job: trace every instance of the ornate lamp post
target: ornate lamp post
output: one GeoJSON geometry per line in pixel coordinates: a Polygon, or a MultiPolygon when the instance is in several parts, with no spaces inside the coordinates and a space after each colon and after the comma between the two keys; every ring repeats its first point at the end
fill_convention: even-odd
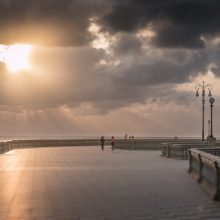
{"type": "Polygon", "coordinates": [[[215,101],[215,100],[212,96],[209,100],[211,109],[211,126],[210,137],[213,138],[213,105],[215,101]]]}
{"type": "Polygon", "coordinates": [[[204,141],[204,117],[205,101],[205,92],[207,89],[209,93],[208,94],[209,97],[213,96],[212,95],[211,93],[212,89],[212,85],[210,84],[205,84],[204,80],[202,84],[196,84],[195,88],[196,92],[196,97],[200,96],[199,95],[199,91],[201,88],[202,92],[202,141],[204,141]]]}

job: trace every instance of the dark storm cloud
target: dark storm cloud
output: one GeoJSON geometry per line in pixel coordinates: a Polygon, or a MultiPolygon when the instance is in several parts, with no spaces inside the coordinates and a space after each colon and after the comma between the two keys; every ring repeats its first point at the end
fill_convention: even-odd
{"type": "MultiPolygon", "coordinates": [[[[155,56],[150,63],[141,64],[134,59],[126,61],[126,55],[122,55],[125,60],[119,65],[114,66],[111,62],[101,65],[100,62],[105,55],[103,50],[97,50],[91,47],[65,48],[54,48],[42,47],[33,49],[33,69],[31,74],[25,72],[18,75],[15,80],[14,76],[8,75],[6,69],[4,74],[3,67],[0,76],[0,105],[12,106],[12,111],[17,112],[19,108],[29,110],[40,110],[56,108],[63,106],[75,109],[79,108],[81,105],[84,110],[84,103],[89,103],[89,108],[82,114],[105,114],[112,111],[138,103],[144,103],[154,99],[168,103],[175,102],[182,105],[188,104],[192,101],[187,99],[187,95],[183,97],[183,94],[172,89],[176,84],[189,81],[189,76],[195,75],[199,72],[205,72],[209,61],[204,49],[194,53],[185,51],[168,53],[163,54],[163,58],[155,56]]],[[[131,53],[139,60],[139,50],[131,53]]],[[[148,56],[143,59],[148,61],[148,56]]],[[[8,111],[5,107],[4,111],[8,111]]],[[[80,109],[78,114],[81,114],[80,109]]]]}
{"type": "Polygon", "coordinates": [[[103,29],[112,33],[119,32],[133,32],[149,24],[151,25],[156,33],[153,43],[160,47],[171,47],[200,48],[204,47],[204,43],[201,39],[201,36],[213,36],[219,33],[220,27],[220,0],[214,0],[144,0],[122,0],[118,1],[114,0],[53,0],[4,0],[0,2],[0,24],[1,28],[0,43],[7,44],[22,42],[34,44],[64,46],[75,46],[84,45],[91,41],[91,37],[88,32],[89,20],[92,17],[97,17],[103,29]]]}
{"type": "Polygon", "coordinates": [[[98,0],[88,0],[84,1],[78,0],[5,0],[0,2],[0,24],[1,30],[0,39],[0,43],[4,44],[21,43],[28,43],[45,45],[66,46],[77,46],[85,44],[89,41],[88,31],[87,30],[89,26],[89,18],[98,15],[102,15],[106,10],[107,4],[103,4],[98,0]]]}
{"type": "Polygon", "coordinates": [[[120,55],[126,55],[130,53],[130,54],[135,53],[141,53],[141,49],[142,45],[141,41],[135,36],[131,34],[123,34],[125,35],[120,36],[112,47],[112,50],[113,48],[115,54],[120,55]]]}
{"type": "MultiPolygon", "coordinates": [[[[160,98],[164,94],[154,92],[156,87],[160,90],[161,86],[168,91],[166,85],[174,85],[187,82],[199,73],[205,74],[210,63],[217,60],[218,56],[210,57],[208,49],[200,50],[181,50],[177,47],[194,48],[201,48],[205,45],[200,36],[205,35],[210,36],[218,33],[219,23],[220,18],[217,14],[220,3],[213,0],[206,1],[160,0],[145,1],[123,0],[118,1],[82,0],[6,0],[0,2],[0,22],[1,28],[0,43],[10,43],[21,42],[60,46],[81,46],[77,48],[43,48],[33,59],[35,63],[33,70],[36,74],[20,76],[21,80],[13,86],[11,78],[2,74],[1,77],[5,77],[0,83],[0,103],[8,105],[13,104],[21,105],[54,107],[63,105],[76,106],[81,103],[88,102],[105,112],[135,103],[139,103],[154,98],[160,98]],[[105,50],[97,50],[87,45],[91,39],[88,34],[89,19],[94,16],[100,17],[99,23],[102,27],[101,31],[106,31],[115,35],[114,40],[110,41],[110,53],[105,53],[105,50]],[[159,47],[171,47],[173,50],[153,48],[147,40],[141,38],[137,33],[139,29],[145,26],[151,24],[157,36],[152,40],[159,47]],[[112,11],[108,5],[113,5],[112,11]],[[43,75],[42,79],[38,75],[43,75]]],[[[95,34],[93,39],[102,36],[113,36],[95,34]]],[[[177,94],[173,91],[173,96],[177,94]]]]}
{"type": "Polygon", "coordinates": [[[149,24],[151,25],[156,33],[156,36],[154,42],[157,46],[164,47],[200,48],[204,47],[204,43],[201,39],[201,36],[214,36],[220,32],[220,0],[170,0],[150,0],[146,1],[142,0],[126,0],[118,1],[112,0],[114,5],[112,11],[104,16],[100,22],[103,24],[104,28],[113,32],[132,32],[149,24]]]}
{"type": "Polygon", "coordinates": [[[177,51],[171,54],[167,53],[164,54],[165,59],[160,59],[158,60],[155,58],[154,62],[150,64],[142,64],[134,63],[126,68],[124,68],[118,71],[114,80],[115,84],[127,85],[144,86],[157,85],[169,83],[176,84],[190,81],[190,76],[195,77],[199,73],[206,73],[208,66],[210,62],[210,58],[205,50],[204,51],[200,51],[190,54],[185,51],[180,52],[177,51]]]}

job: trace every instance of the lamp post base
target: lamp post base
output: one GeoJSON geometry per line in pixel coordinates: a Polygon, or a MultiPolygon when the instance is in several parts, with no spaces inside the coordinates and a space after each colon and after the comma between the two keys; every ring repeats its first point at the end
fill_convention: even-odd
{"type": "Polygon", "coordinates": [[[212,136],[208,136],[207,139],[208,144],[215,146],[216,142],[216,138],[212,136]]]}

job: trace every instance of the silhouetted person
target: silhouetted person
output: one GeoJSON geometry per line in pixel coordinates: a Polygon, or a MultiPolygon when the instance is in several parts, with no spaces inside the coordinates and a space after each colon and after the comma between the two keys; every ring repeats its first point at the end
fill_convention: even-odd
{"type": "Polygon", "coordinates": [[[101,149],[104,150],[104,146],[105,142],[104,136],[102,136],[100,140],[101,145],[101,149]]]}
{"type": "Polygon", "coordinates": [[[112,152],[114,150],[115,142],[114,136],[112,136],[111,141],[112,152]]]}
{"type": "Polygon", "coordinates": [[[128,134],[126,132],[125,136],[125,140],[127,140],[127,136],[128,134]]]}

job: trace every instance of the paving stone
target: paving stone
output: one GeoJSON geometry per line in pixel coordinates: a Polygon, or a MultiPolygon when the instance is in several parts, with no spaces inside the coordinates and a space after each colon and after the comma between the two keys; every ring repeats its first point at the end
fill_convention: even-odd
{"type": "Polygon", "coordinates": [[[220,203],[211,201],[195,181],[187,174],[188,162],[180,160],[162,158],[159,151],[131,151],[115,150],[113,153],[108,147],[104,152],[98,147],[62,147],[58,148],[38,148],[17,150],[0,156],[0,220],[94,220],[165,220],[169,219],[174,220],[220,220],[220,203]]]}

